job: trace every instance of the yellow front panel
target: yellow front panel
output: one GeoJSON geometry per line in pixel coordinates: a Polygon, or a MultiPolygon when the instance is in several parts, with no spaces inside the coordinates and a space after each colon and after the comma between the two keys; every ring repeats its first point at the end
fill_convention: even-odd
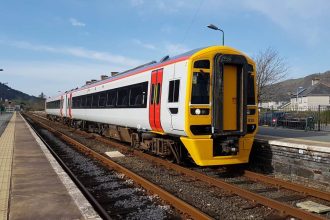
{"type": "Polygon", "coordinates": [[[233,65],[224,65],[223,82],[223,100],[224,104],[223,113],[223,130],[228,131],[233,130],[237,130],[237,67],[233,65]]]}
{"type": "Polygon", "coordinates": [[[213,156],[213,139],[191,139],[187,137],[180,137],[182,142],[188,151],[195,163],[200,166],[222,165],[237,164],[248,163],[249,159],[249,155],[252,147],[253,142],[253,138],[240,138],[239,143],[239,150],[238,155],[226,156],[213,156]]]}

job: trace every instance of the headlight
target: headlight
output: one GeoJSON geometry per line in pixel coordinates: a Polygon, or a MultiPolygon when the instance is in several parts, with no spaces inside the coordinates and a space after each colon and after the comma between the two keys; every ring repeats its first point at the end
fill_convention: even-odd
{"type": "Polygon", "coordinates": [[[209,111],[211,111],[207,108],[191,108],[190,112],[191,112],[192,115],[209,115],[209,111]]]}
{"type": "Polygon", "coordinates": [[[256,111],[255,109],[247,109],[247,115],[254,115],[256,111]]]}

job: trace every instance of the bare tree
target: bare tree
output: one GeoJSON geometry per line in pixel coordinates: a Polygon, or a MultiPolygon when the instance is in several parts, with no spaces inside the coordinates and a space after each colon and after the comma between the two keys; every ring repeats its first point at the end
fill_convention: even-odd
{"type": "Polygon", "coordinates": [[[46,95],[42,92],[41,93],[38,97],[42,99],[46,99],[46,95]]]}
{"type": "Polygon", "coordinates": [[[279,54],[275,49],[269,47],[269,48],[258,52],[253,58],[256,63],[256,71],[257,75],[256,80],[257,80],[258,100],[260,102],[265,99],[269,98],[274,93],[276,89],[272,85],[278,82],[283,80],[287,75],[289,69],[287,64],[283,58],[279,54]]]}

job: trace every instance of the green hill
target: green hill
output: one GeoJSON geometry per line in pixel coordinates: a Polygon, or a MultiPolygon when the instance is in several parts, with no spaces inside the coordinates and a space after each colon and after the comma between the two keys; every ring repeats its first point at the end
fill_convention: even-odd
{"type": "Polygon", "coordinates": [[[305,89],[312,85],[312,80],[316,78],[320,80],[320,82],[330,85],[330,70],[323,73],[316,73],[300,78],[294,79],[290,79],[280,82],[268,87],[267,90],[267,94],[264,99],[263,101],[289,101],[292,94],[296,94],[297,90],[297,88],[302,87],[305,89]]]}
{"type": "Polygon", "coordinates": [[[15,104],[20,105],[25,109],[30,110],[43,110],[44,108],[44,100],[43,98],[35,97],[14,89],[0,82],[0,100],[2,104],[5,100],[6,100],[10,101],[15,104]]]}

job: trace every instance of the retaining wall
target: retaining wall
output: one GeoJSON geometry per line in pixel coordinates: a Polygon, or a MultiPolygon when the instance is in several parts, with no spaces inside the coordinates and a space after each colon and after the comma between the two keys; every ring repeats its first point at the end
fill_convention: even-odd
{"type": "Polygon", "coordinates": [[[307,180],[310,184],[317,183],[321,184],[328,190],[330,190],[330,147],[324,147],[302,144],[290,143],[278,141],[273,141],[255,140],[250,158],[250,164],[251,168],[260,170],[266,173],[270,173],[286,175],[287,178],[299,180],[307,180]]]}

